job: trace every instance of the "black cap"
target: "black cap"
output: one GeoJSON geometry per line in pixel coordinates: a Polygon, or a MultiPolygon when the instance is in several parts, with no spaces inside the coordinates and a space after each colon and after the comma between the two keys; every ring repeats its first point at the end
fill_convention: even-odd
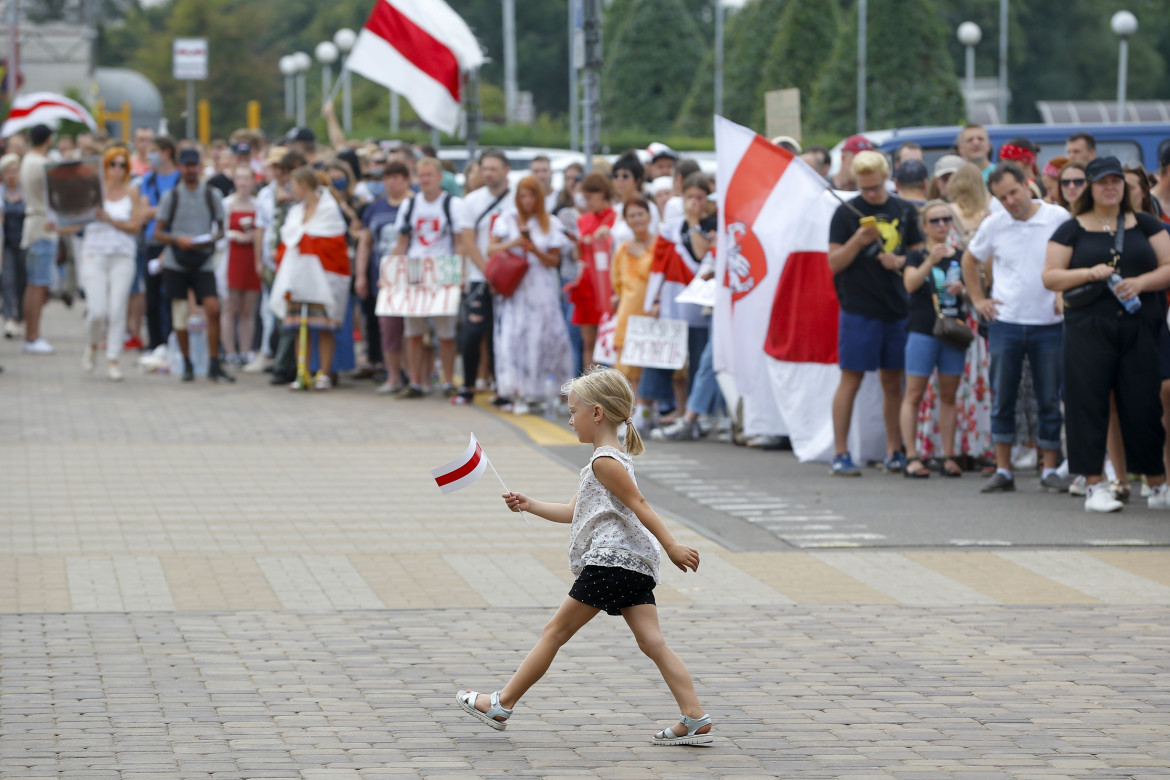
{"type": "Polygon", "coordinates": [[[179,151],[177,161],[179,165],[194,164],[200,163],[200,155],[198,150],[194,148],[188,147],[182,149],[179,151]]]}
{"type": "Polygon", "coordinates": [[[1160,169],[1170,166],[1170,139],[1166,139],[1159,144],[1158,151],[1158,164],[1160,169]]]}
{"type": "Polygon", "coordinates": [[[1094,183],[1107,176],[1115,175],[1124,179],[1124,169],[1116,156],[1097,157],[1089,162],[1086,167],[1086,176],[1089,183],[1094,183]]]}
{"type": "Polygon", "coordinates": [[[315,134],[309,127],[298,127],[292,131],[291,136],[293,141],[302,142],[316,142],[317,139],[315,134]]]}
{"type": "Polygon", "coordinates": [[[909,184],[916,183],[925,182],[929,175],[927,167],[923,161],[915,159],[911,159],[903,162],[896,167],[893,177],[896,181],[909,184]]]}
{"type": "Polygon", "coordinates": [[[242,156],[251,154],[251,147],[249,143],[245,142],[240,142],[233,144],[232,149],[234,154],[242,156]]]}

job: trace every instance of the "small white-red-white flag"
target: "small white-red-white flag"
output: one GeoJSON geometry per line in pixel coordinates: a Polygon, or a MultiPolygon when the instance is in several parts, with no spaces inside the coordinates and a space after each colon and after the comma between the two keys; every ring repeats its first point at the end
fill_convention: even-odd
{"type": "Polygon", "coordinates": [[[443,494],[449,494],[472,484],[482,476],[488,465],[487,456],[472,433],[468,447],[460,457],[438,468],[432,470],[432,474],[443,494]]]}
{"type": "Polygon", "coordinates": [[[19,95],[13,100],[8,116],[0,130],[0,137],[5,138],[40,124],[56,127],[59,121],[64,119],[85,124],[92,130],[96,132],[98,128],[96,121],[82,105],[64,96],[49,92],[38,92],[19,95]]]}
{"type": "Polygon", "coordinates": [[[462,18],[442,0],[378,0],[346,61],[346,67],[406,97],[420,118],[428,124],[449,134],[454,134],[460,125],[461,73],[478,68],[483,62],[483,56],[477,40],[462,18]]]}

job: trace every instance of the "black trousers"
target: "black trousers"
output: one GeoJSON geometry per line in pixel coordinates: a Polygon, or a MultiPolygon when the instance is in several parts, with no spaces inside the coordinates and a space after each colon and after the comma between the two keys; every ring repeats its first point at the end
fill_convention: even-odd
{"type": "Polygon", "coordinates": [[[380,330],[377,316],[375,312],[376,307],[377,293],[375,288],[365,299],[360,300],[367,343],[367,361],[372,365],[381,365],[384,361],[381,344],[380,330]]]}
{"type": "Polygon", "coordinates": [[[1066,431],[1070,473],[1094,475],[1101,473],[1106,451],[1110,392],[1115,395],[1128,469],[1136,474],[1164,475],[1163,446],[1165,434],[1162,423],[1161,382],[1158,341],[1158,329],[1167,327],[1159,320],[1144,319],[1119,313],[1118,315],[1089,313],[1067,317],[1064,323],[1064,386],[1066,431]]]}
{"type": "Polygon", "coordinates": [[[492,291],[486,282],[471,282],[462,303],[460,311],[460,343],[464,377],[464,385],[466,389],[474,389],[481,360],[485,334],[487,337],[487,353],[490,368],[490,357],[492,353],[494,322],[492,291]]]}

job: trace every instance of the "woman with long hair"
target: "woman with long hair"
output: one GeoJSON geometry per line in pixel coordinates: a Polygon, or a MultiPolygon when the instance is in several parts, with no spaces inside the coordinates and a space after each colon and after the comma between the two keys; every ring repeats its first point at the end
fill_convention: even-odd
{"type": "Polygon", "coordinates": [[[249,165],[239,165],[232,171],[234,191],[223,200],[228,223],[227,278],[228,293],[221,317],[221,334],[226,351],[225,362],[242,367],[253,359],[252,350],[255,318],[261,290],[261,259],[257,251],[255,223],[257,205],[253,197],[254,175],[249,165]]]}
{"type": "MultiPolygon", "coordinates": [[[[650,230],[650,215],[648,202],[640,196],[632,196],[624,204],[623,213],[634,234],[632,238],[620,244],[614,254],[611,266],[611,279],[613,290],[612,305],[616,312],[616,323],[614,335],[614,345],[619,357],[616,367],[637,389],[643,370],[641,366],[632,366],[621,362],[621,351],[629,316],[645,316],[644,299],[654,257],[654,245],[656,237],[650,230]]],[[[635,412],[645,404],[645,399],[638,398],[635,412]]]]}
{"type": "Polygon", "coordinates": [[[494,345],[497,388],[500,395],[513,398],[513,411],[518,414],[527,413],[533,402],[552,402],[549,387],[558,389],[573,376],[569,339],[560,304],[558,269],[561,249],[570,245],[558,221],[545,211],[543,187],[535,176],[525,176],[517,185],[513,209],[496,219],[488,249],[489,256],[499,252],[522,254],[528,262],[528,269],[513,294],[507,297],[497,296],[495,303],[494,345]]]}
{"type": "Polygon", "coordinates": [[[1058,177],[1058,197],[1057,204],[1067,209],[1071,210],[1073,203],[1084,189],[1087,183],[1084,164],[1076,161],[1070,161],[1061,170],[1058,177]]]}
{"type": "MultiPolygon", "coordinates": [[[[612,170],[614,205],[617,218],[612,230],[615,246],[631,239],[633,235],[633,231],[623,218],[624,203],[633,196],[641,196],[646,172],[635,151],[628,151],[622,155],[613,163],[612,170]]],[[[649,211],[651,217],[650,230],[657,235],[660,217],[657,207],[650,201],[649,211]]]]}
{"type": "Polygon", "coordinates": [[[990,199],[987,187],[979,168],[973,164],[965,162],[952,174],[946,188],[946,198],[953,206],[953,214],[956,219],[953,227],[959,234],[964,244],[970,240],[988,213],[990,199]]]}
{"type": "Polygon", "coordinates": [[[123,346],[130,290],[136,273],[137,234],[143,223],[137,187],[130,183],[130,156],[127,149],[119,146],[108,149],[102,159],[104,186],[103,204],[96,221],[87,225],[84,232],[80,279],[86,294],[86,317],[88,340],[82,356],[83,369],[90,373],[94,368],[95,357],[104,334],[106,343],[107,377],[116,382],[123,378],[118,362],[123,346]]]}

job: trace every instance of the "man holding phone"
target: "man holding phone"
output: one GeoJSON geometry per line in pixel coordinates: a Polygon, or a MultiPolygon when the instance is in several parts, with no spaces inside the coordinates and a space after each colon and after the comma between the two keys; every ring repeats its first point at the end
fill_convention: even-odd
{"type": "Polygon", "coordinates": [[[889,194],[886,185],[890,167],[884,155],[876,151],[860,151],[851,162],[851,174],[856,178],[861,194],[839,207],[831,220],[828,259],[840,305],[838,350],[841,378],[832,403],[835,445],[832,473],[838,476],[860,476],[861,472],[852,459],[848,449],[848,437],[855,398],[867,371],[879,371],[883,392],[883,417],[886,433],[887,455],[884,466],[887,473],[901,472],[905,466],[899,424],[909,307],[902,272],[907,251],[921,247],[924,241],[915,206],[889,194]]]}

